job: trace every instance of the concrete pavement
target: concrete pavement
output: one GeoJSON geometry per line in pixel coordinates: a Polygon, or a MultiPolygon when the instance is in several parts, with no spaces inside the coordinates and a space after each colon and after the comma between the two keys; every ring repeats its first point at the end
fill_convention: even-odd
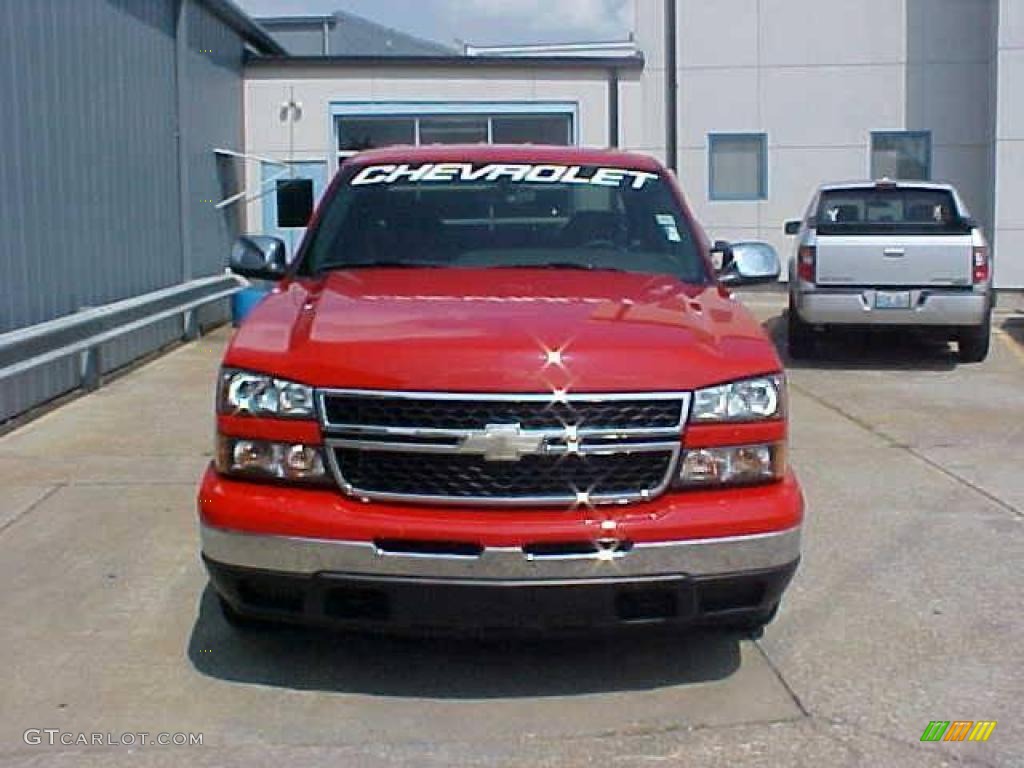
{"type": "MultiPolygon", "coordinates": [[[[495,643],[377,639],[287,629],[241,636],[224,624],[208,591],[198,559],[193,507],[196,481],[211,452],[213,378],[227,330],[190,344],[0,439],[0,644],[6,663],[0,673],[0,765],[384,765],[519,765],[1024,765],[1021,578],[1024,480],[1019,471],[1024,424],[1024,359],[1016,345],[1017,319],[1005,313],[988,362],[961,366],[944,347],[886,340],[830,348],[827,360],[790,368],[793,460],[810,504],[804,562],[777,620],[759,641],[728,634],[495,643]],[[203,732],[203,747],[54,747],[24,743],[27,728],[83,732],[203,732]],[[923,744],[918,741],[928,721],[994,719],[998,725],[986,744],[923,744]]],[[[782,333],[777,296],[751,296],[750,304],[776,336],[782,333]]]]}

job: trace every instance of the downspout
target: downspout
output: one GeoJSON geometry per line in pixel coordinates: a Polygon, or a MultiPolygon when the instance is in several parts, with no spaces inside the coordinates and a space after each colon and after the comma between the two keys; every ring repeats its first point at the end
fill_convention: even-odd
{"type": "Polygon", "coordinates": [[[620,110],[619,77],[619,72],[618,68],[613,66],[608,69],[608,109],[609,121],[608,125],[609,137],[609,146],[613,148],[620,147],[619,136],[620,110]]]}
{"type": "Polygon", "coordinates": [[[676,0],[665,0],[664,5],[665,25],[665,80],[666,142],[667,166],[673,171],[677,171],[678,139],[677,107],[678,87],[677,58],[677,9],[676,0]]]}
{"type": "Polygon", "coordinates": [[[189,196],[189,147],[188,122],[186,110],[187,100],[187,66],[188,48],[187,15],[190,0],[179,0],[175,36],[175,61],[174,74],[176,90],[176,113],[179,201],[179,222],[181,245],[181,281],[185,282],[191,279],[192,267],[191,226],[190,222],[192,205],[189,196]]]}

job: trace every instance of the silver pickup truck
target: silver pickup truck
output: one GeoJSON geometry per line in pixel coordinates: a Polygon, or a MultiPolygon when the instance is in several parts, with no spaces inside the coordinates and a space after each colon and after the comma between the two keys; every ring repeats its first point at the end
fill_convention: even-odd
{"type": "Polygon", "coordinates": [[[993,301],[991,257],[987,242],[956,190],[948,184],[896,181],[885,180],[823,185],[815,192],[803,220],[786,222],[785,233],[798,236],[795,256],[790,265],[788,337],[790,356],[797,359],[813,353],[817,336],[828,328],[900,326],[922,330],[956,342],[961,361],[980,362],[988,354],[993,301]]]}

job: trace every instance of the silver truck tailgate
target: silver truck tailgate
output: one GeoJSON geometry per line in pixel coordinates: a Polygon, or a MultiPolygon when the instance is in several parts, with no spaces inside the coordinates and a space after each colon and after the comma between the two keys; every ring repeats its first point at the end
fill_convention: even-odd
{"type": "Polygon", "coordinates": [[[914,286],[970,285],[972,265],[972,238],[970,234],[897,235],[829,235],[818,235],[816,246],[816,282],[821,285],[914,286]]]}

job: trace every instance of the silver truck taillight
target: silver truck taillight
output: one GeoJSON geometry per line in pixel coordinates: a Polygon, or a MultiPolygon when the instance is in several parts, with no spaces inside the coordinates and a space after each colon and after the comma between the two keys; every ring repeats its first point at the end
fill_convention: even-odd
{"type": "Polygon", "coordinates": [[[972,283],[977,284],[984,283],[988,281],[990,274],[990,267],[988,247],[975,245],[972,250],[972,283]]]}
{"type": "Polygon", "coordinates": [[[798,253],[797,272],[799,279],[808,282],[814,282],[816,275],[816,246],[800,246],[798,253]]]}

